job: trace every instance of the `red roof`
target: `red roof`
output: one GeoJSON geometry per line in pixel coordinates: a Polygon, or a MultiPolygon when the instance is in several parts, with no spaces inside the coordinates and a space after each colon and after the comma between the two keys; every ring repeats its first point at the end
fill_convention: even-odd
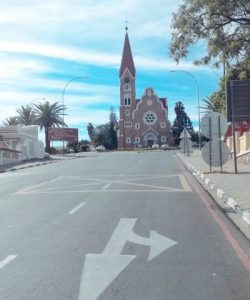
{"type": "Polygon", "coordinates": [[[135,74],[136,72],[133,60],[133,57],[131,49],[129,39],[127,31],[125,37],[125,38],[123,51],[121,64],[120,69],[119,77],[120,75],[120,78],[123,74],[126,68],[128,68],[132,76],[135,77],[135,74]]]}

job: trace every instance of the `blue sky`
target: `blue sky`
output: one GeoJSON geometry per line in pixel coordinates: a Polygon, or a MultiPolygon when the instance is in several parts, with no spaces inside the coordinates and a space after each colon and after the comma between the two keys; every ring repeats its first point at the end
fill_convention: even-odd
{"type": "Polygon", "coordinates": [[[218,76],[211,68],[203,66],[193,66],[192,59],[203,55],[205,43],[201,42],[192,49],[188,58],[177,65],[169,58],[168,49],[171,37],[171,23],[172,13],[177,10],[182,1],[176,0],[128,0],[121,2],[113,0],[37,0],[0,0],[0,26],[1,30],[0,49],[0,103],[1,107],[0,124],[8,117],[15,115],[16,108],[28,104],[35,99],[44,98],[51,102],[61,102],[63,90],[68,81],[77,76],[87,76],[88,78],[80,78],[71,82],[65,90],[65,103],[68,109],[65,120],[69,127],[79,127],[79,138],[87,138],[86,124],[91,121],[94,125],[102,124],[108,121],[109,111],[111,104],[115,109],[118,116],[119,98],[119,80],[118,73],[122,52],[125,33],[125,20],[128,18],[129,36],[137,73],[137,98],[141,97],[145,88],[151,86],[160,97],[168,97],[170,122],[174,120],[174,105],[176,101],[182,101],[195,127],[197,128],[197,94],[195,82],[188,74],[180,72],[170,73],[170,70],[184,70],[193,74],[199,83],[201,99],[209,95],[218,88],[218,76]]]}

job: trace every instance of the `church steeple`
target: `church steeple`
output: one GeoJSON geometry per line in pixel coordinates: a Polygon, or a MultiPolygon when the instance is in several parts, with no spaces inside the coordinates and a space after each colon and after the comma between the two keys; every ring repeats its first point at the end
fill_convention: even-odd
{"type": "Polygon", "coordinates": [[[122,58],[121,62],[119,75],[120,77],[121,78],[126,68],[128,68],[129,71],[134,78],[136,72],[133,60],[133,57],[130,45],[128,34],[127,29],[128,31],[127,25],[125,29],[126,31],[124,44],[122,58]]]}

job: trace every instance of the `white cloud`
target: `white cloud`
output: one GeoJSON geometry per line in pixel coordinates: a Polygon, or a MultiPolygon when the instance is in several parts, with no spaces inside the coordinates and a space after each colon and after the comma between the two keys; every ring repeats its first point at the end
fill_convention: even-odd
{"type": "MultiPolygon", "coordinates": [[[[44,56],[52,58],[63,59],[65,60],[79,62],[92,65],[114,67],[118,68],[120,64],[121,58],[121,54],[111,54],[100,52],[94,51],[81,50],[77,48],[69,47],[63,47],[45,44],[38,44],[34,43],[32,44],[9,42],[0,42],[0,51],[5,51],[11,53],[20,53],[36,55],[44,56]]],[[[134,56],[134,60],[138,68],[148,69],[163,70],[180,69],[184,68],[189,70],[196,69],[207,69],[203,66],[195,66],[190,62],[180,63],[178,66],[168,59],[163,59],[147,58],[140,56],[134,56]]]]}
{"type": "MultiPolygon", "coordinates": [[[[0,103],[1,109],[0,122],[11,115],[15,114],[15,110],[18,106],[27,104],[34,99],[45,97],[48,101],[61,101],[63,89],[67,81],[61,78],[71,78],[75,71],[90,72],[89,79],[72,82],[66,89],[65,98],[65,104],[69,106],[70,115],[68,116],[70,124],[80,124],[91,121],[98,124],[106,121],[107,111],[99,109],[109,103],[115,106],[119,106],[119,78],[111,75],[110,68],[114,68],[114,74],[118,74],[124,37],[125,18],[129,20],[129,32],[136,68],[142,75],[148,70],[148,74],[161,73],[174,69],[183,69],[189,71],[203,70],[202,74],[204,78],[206,67],[195,67],[190,61],[181,62],[178,66],[167,58],[167,45],[170,35],[170,29],[171,14],[183,0],[156,0],[152,1],[138,0],[127,0],[119,3],[115,0],[53,0],[17,0],[5,1],[1,0],[0,21],[1,30],[0,49],[0,63],[1,67],[0,80],[1,87],[0,94],[0,103]]],[[[185,94],[184,87],[179,86],[175,76],[171,76],[173,84],[169,84],[170,90],[166,93],[171,96],[177,89],[181,94],[185,94]]],[[[152,75],[152,86],[154,86],[154,79],[152,75]]],[[[137,85],[137,89],[143,89],[137,85]]]]}
{"type": "Polygon", "coordinates": [[[25,59],[27,58],[22,59],[15,57],[11,57],[11,60],[8,55],[1,53],[0,54],[0,60],[1,70],[0,79],[13,79],[16,77],[22,78],[22,76],[23,76],[30,73],[44,73],[50,71],[51,69],[49,65],[41,62],[34,59],[25,59]]]}
{"type": "Polygon", "coordinates": [[[81,114],[77,114],[71,115],[65,117],[65,120],[69,127],[73,125],[82,124],[82,126],[86,126],[86,124],[90,122],[93,123],[94,126],[107,123],[109,119],[109,112],[108,110],[104,110],[96,109],[97,110],[84,109],[81,114]]]}

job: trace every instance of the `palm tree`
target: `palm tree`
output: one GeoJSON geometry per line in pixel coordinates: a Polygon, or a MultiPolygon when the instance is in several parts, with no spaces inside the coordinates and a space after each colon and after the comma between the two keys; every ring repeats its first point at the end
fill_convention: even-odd
{"type": "Polygon", "coordinates": [[[212,112],[214,112],[218,111],[215,106],[211,98],[207,97],[205,98],[207,99],[202,99],[202,100],[205,104],[207,106],[202,106],[199,108],[203,109],[202,113],[205,114],[212,112]]]}
{"type": "Polygon", "coordinates": [[[34,109],[35,119],[34,124],[38,125],[42,131],[43,128],[45,131],[45,151],[49,153],[50,153],[50,143],[48,133],[48,128],[50,127],[54,127],[67,126],[61,116],[64,114],[64,110],[66,109],[66,105],[62,105],[58,102],[53,103],[51,104],[47,101],[42,103],[34,104],[34,109]]]}
{"type": "Polygon", "coordinates": [[[18,126],[20,123],[18,116],[11,116],[13,117],[6,118],[5,122],[2,124],[5,126],[18,126]]]}
{"type": "Polygon", "coordinates": [[[20,124],[25,125],[33,125],[34,123],[35,117],[32,105],[27,105],[25,106],[26,107],[22,106],[16,110],[19,115],[18,117],[20,121],[20,124]]]}

